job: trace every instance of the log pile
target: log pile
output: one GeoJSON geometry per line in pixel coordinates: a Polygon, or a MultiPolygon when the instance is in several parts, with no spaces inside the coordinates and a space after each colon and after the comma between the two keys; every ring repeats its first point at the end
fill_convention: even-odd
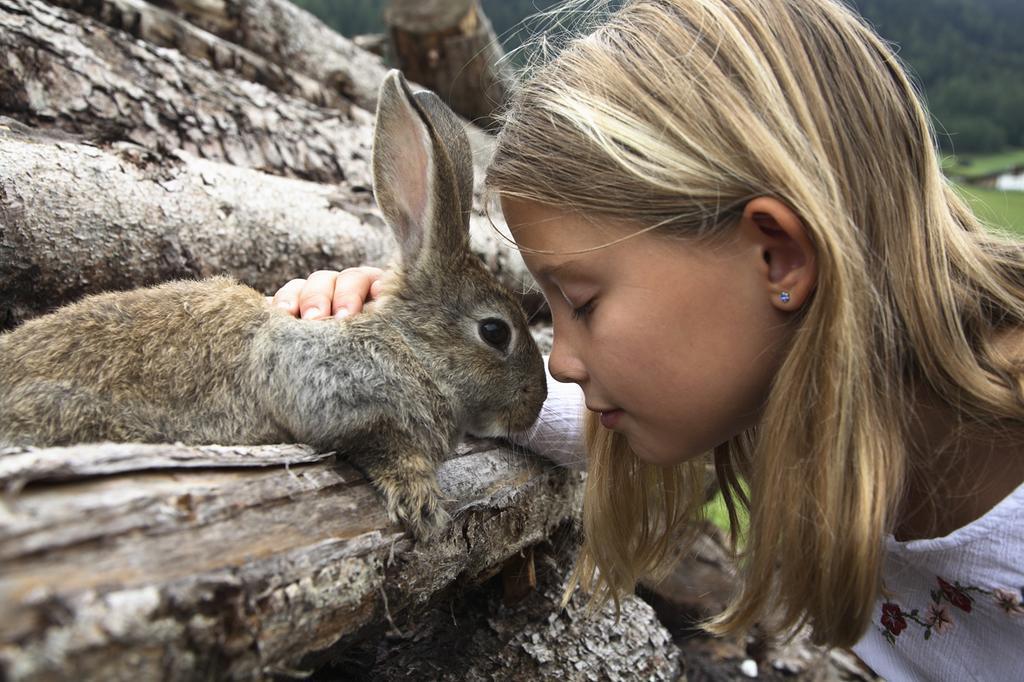
{"type": "MultiPolygon", "coordinates": [[[[556,607],[576,542],[582,478],[497,442],[476,441],[462,444],[438,473],[452,523],[440,539],[417,546],[389,518],[363,475],[332,456],[300,446],[249,447],[136,444],[0,450],[0,680],[103,679],[396,679],[410,673],[433,678],[423,648],[465,653],[447,674],[513,679],[526,669],[540,679],[629,679],[638,669],[651,679],[676,679],[679,653],[648,605],[628,598],[618,621],[612,609],[588,619],[577,596],[564,613],[556,607]]],[[[373,201],[369,166],[375,96],[385,65],[284,0],[0,0],[0,330],[89,293],[146,285],[174,278],[229,274],[270,294],[287,280],[316,269],[387,263],[394,244],[373,201]]],[[[529,279],[518,256],[494,230],[477,195],[473,247],[504,282],[522,291],[529,279]]],[[[488,160],[490,137],[470,127],[479,171],[488,160]]],[[[524,296],[533,309],[540,296],[524,296]]]]}
{"type": "MultiPolygon", "coordinates": [[[[88,9],[110,25],[38,0],[0,0],[0,117],[0,217],[0,330],[89,293],[145,285],[173,278],[229,274],[269,294],[290,278],[323,268],[336,269],[363,264],[386,265],[394,244],[373,202],[369,167],[373,124],[372,108],[384,64],[285,1],[238,0],[220,8],[224,16],[210,14],[218,4],[175,2],[183,8],[181,16],[136,0],[60,1],[88,9]],[[314,78],[306,73],[359,85],[335,90],[330,98],[272,89],[262,81],[292,83],[314,78]],[[309,39],[314,54],[334,50],[334,57],[308,62],[295,56],[301,41],[309,39]],[[194,17],[202,26],[245,41],[241,47],[185,21],[194,17]]],[[[472,228],[474,248],[505,283],[520,292],[532,289],[522,260],[501,236],[504,225],[494,210],[488,218],[478,193],[472,228]]],[[[470,126],[479,186],[490,151],[490,137],[470,126]]],[[[538,292],[525,296],[531,310],[543,304],[538,292]]]]}

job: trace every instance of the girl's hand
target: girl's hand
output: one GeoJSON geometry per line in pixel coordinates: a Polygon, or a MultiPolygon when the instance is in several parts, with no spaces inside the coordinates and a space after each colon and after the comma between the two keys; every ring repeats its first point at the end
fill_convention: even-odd
{"type": "Polygon", "coordinates": [[[271,300],[273,304],[295,316],[310,320],[330,317],[341,318],[362,311],[364,303],[375,300],[380,294],[383,269],[365,266],[348,268],[340,272],[325,270],[316,271],[304,279],[293,279],[280,288],[271,300]]]}

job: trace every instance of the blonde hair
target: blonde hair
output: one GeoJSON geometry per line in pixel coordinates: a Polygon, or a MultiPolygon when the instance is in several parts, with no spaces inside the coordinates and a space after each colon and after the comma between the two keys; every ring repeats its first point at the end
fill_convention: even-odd
{"type": "MultiPolygon", "coordinates": [[[[917,390],[926,388],[972,423],[1020,426],[1024,421],[1017,367],[995,351],[993,335],[1024,322],[1024,259],[1019,243],[984,228],[941,174],[930,120],[902,66],[887,45],[852,10],[833,0],[632,0],[590,34],[573,40],[526,79],[512,100],[487,177],[488,187],[500,194],[647,225],[660,224],[662,233],[712,239],[734,224],[748,200],[766,195],[780,199],[800,216],[817,251],[818,281],[772,387],[760,424],[715,450],[716,469],[732,513],[739,502],[750,509],[741,590],[710,628],[718,633],[742,629],[775,613],[775,626],[787,630],[809,623],[816,642],[849,646],[865,632],[879,591],[883,533],[890,531],[912,465],[907,437],[917,390]],[[749,484],[749,500],[741,499],[740,476],[749,484]]],[[[699,507],[703,469],[693,464],[657,468],[635,458],[624,439],[591,421],[583,548],[577,575],[603,599],[633,590],[637,580],[662,568],[699,507]]]]}

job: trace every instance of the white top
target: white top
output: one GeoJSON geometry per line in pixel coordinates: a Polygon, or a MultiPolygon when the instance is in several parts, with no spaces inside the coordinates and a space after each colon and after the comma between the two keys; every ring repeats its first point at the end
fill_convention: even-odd
{"type": "Polygon", "coordinates": [[[886,541],[887,552],[883,570],[884,592],[876,605],[873,622],[853,650],[882,677],[891,680],[1024,680],[1024,506],[1024,483],[982,517],[942,538],[899,542],[890,535],[886,541]]]}
{"type": "Polygon", "coordinates": [[[578,385],[569,383],[561,383],[552,378],[547,370],[548,356],[543,356],[548,387],[548,395],[537,420],[531,428],[523,432],[513,435],[512,440],[561,465],[581,470],[585,469],[586,459],[583,431],[583,416],[586,411],[583,393],[578,385]]]}
{"type": "MultiPolygon", "coordinates": [[[[889,536],[886,541],[887,552],[883,569],[884,595],[877,603],[873,622],[853,650],[879,675],[889,680],[965,680],[1024,681],[1024,483],[982,517],[942,538],[900,542],[889,536]]],[[[583,393],[577,385],[557,383],[549,377],[549,395],[536,425],[516,438],[519,443],[563,465],[585,469],[585,451],[582,440],[583,393]]]]}

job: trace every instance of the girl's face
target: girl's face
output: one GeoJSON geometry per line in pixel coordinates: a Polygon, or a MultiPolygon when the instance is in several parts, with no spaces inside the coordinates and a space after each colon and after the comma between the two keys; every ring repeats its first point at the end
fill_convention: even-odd
{"type": "Polygon", "coordinates": [[[661,464],[677,463],[700,455],[756,423],[789,335],[788,312],[775,303],[764,239],[755,231],[748,236],[740,225],[728,239],[713,247],[645,232],[610,246],[585,253],[570,253],[605,244],[638,231],[635,225],[599,222],[533,202],[507,198],[502,201],[503,212],[527,264],[550,304],[555,328],[549,368],[556,380],[577,383],[584,391],[587,409],[602,413],[602,425],[622,433],[641,460],[661,464]]]}

